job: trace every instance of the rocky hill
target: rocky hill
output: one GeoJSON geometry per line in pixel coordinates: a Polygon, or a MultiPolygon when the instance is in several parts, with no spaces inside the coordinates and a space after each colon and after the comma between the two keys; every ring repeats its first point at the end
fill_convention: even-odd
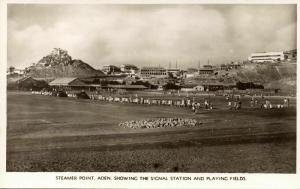
{"type": "Polygon", "coordinates": [[[69,55],[67,51],[57,48],[55,48],[50,54],[44,57],[40,60],[36,64],[26,68],[26,75],[29,76],[40,78],[46,78],[69,77],[84,77],[101,76],[105,74],[101,71],[95,69],[86,63],[80,60],[74,59],[69,55]]]}
{"type": "Polygon", "coordinates": [[[238,70],[233,73],[231,73],[235,80],[243,82],[253,82],[263,84],[265,88],[277,88],[281,90],[281,92],[285,93],[289,93],[296,94],[296,80],[297,71],[296,64],[284,63],[281,63],[277,64],[249,64],[238,70]]]}

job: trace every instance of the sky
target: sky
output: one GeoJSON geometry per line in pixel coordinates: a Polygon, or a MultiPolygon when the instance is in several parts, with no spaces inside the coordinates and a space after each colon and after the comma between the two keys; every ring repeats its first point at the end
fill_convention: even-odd
{"type": "Polygon", "coordinates": [[[8,11],[7,40],[8,60],[8,66],[13,66],[17,68],[25,68],[38,61],[44,56],[48,55],[55,48],[66,49],[73,59],[80,59],[97,69],[101,69],[103,65],[113,64],[118,66],[122,64],[135,64],[139,67],[146,66],[154,66],[175,67],[176,63],[178,67],[184,69],[198,66],[199,62],[203,65],[209,63],[213,65],[237,61],[246,60],[251,53],[256,52],[281,51],[296,49],[297,18],[297,10],[296,5],[204,5],[197,4],[181,5],[154,5],[146,4],[142,5],[132,4],[115,5],[109,4],[103,5],[42,4],[8,4],[8,11]]]}

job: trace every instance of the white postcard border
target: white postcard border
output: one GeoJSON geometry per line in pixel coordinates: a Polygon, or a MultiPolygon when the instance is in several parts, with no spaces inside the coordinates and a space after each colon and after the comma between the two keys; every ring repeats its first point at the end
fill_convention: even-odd
{"type": "MultiPolygon", "coordinates": [[[[269,4],[297,4],[297,13],[299,10],[299,1],[291,0],[285,1],[263,0],[265,1],[253,0],[252,1],[240,0],[235,1],[229,0],[218,1],[216,0],[211,1],[205,0],[190,0],[184,1],[176,0],[168,1],[156,0],[142,1],[134,0],[128,1],[116,0],[110,1],[106,0],[101,1],[97,0],[43,0],[6,0],[1,2],[0,12],[1,25],[0,30],[1,34],[0,69],[2,73],[0,76],[1,87],[0,96],[1,119],[0,134],[0,188],[89,188],[229,188],[277,188],[279,189],[300,188],[299,161],[299,138],[297,138],[297,174],[254,174],[232,173],[228,174],[224,173],[128,173],[90,172],[86,173],[82,172],[51,172],[47,173],[41,172],[6,172],[6,83],[7,40],[7,11],[6,7],[8,3],[15,3],[62,4],[97,4],[101,3],[108,4],[137,4],[145,3],[148,4],[171,4],[175,3],[184,4],[269,4]],[[78,178],[81,176],[107,176],[113,178],[116,176],[135,177],[139,178],[137,181],[126,181],[104,180],[100,181],[96,179],[92,181],[77,180],[75,181],[57,180],[57,176],[75,176],[78,178]],[[204,177],[204,181],[197,180],[189,181],[150,181],[140,180],[141,177],[150,177],[165,176],[169,178],[173,176],[204,177]],[[212,178],[213,177],[245,177],[247,181],[234,181],[230,180],[224,181],[210,181],[205,178],[212,178]]],[[[299,14],[297,14],[297,50],[299,46],[298,28],[299,26],[299,14]]],[[[299,79],[298,74],[300,69],[297,65],[297,86],[299,86],[299,79]]],[[[297,109],[300,106],[299,101],[297,101],[297,109]]],[[[299,92],[297,89],[297,99],[299,96],[299,92]]],[[[297,111],[297,118],[299,118],[299,111],[297,111]]],[[[299,128],[297,130],[297,137],[299,135],[299,128]]],[[[298,128],[298,120],[297,127],[298,128]]]]}

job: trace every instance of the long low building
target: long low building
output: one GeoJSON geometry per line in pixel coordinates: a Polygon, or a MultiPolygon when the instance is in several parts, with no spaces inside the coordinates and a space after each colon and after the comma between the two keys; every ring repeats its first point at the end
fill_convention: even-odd
{"type": "Polygon", "coordinates": [[[140,72],[140,76],[143,78],[161,78],[168,77],[167,70],[165,68],[159,67],[145,67],[141,68],[140,72]]]}
{"type": "Polygon", "coordinates": [[[132,90],[143,90],[148,88],[142,85],[108,85],[105,87],[113,89],[117,89],[132,90]]]}
{"type": "Polygon", "coordinates": [[[72,77],[65,77],[63,78],[57,78],[49,83],[49,86],[60,89],[71,90],[94,90],[100,86],[101,85],[91,85],[87,84],[78,78],[72,77]]]}
{"type": "Polygon", "coordinates": [[[50,86],[85,86],[87,85],[78,78],[72,77],[65,77],[63,78],[57,78],[49,83],[50,86]]]}
{"type": "Polygon", "coordinates": [[[282,61],[286,58],[285,57],[283,52],[264,52],[260,53],[252,53],[250,57],[248,59],[249,61],[258,63],[267,62],[273,62],[282,61]]]}

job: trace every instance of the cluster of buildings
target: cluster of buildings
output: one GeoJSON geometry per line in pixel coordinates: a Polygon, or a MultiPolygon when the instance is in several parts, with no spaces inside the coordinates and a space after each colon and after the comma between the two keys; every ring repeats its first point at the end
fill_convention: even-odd
{"type": "MultiPolygon", "coordinates": [[[[159,66],[153,66],[141,67],[140,70],[137,66],[131,65],[122,65],[120,68],[116,66],[112,65],[106,65],[105,67],[104,65],[102,70],[105,74],[110,75],[117,75],[126,74],[131,76],[135,76],[139,77],[143,79],[160,78],[165,78],[169,77],[176,78],[182,78],[191,77],[197,75],[206,75],[208,76],[214,74],[214,72],[219,70],[222,69],[222,66],[216,67],[218,66],[206,65],[202,65],[204,66],[197,68],[199,69],[192,69],[184,70],[177,68],[166,68],[159,66]],[[123,67],[127,66],[127,68],[123,67]]],[[[235,67],[228,65],[222,65],[226,67],[226,69],[232,69],[235,67]]],[[[239,65],[238,66],[234,68],[240,67],[240,63],[235,63],[239,65]]]]}
{"type": "MultiPolygon", "coordinates": [[[[216,78],[217,72],[224,70],[228,71],[234,69],[240,69],[242,64],[243,63],[237,62],[233,62],[228,64],[223,64],[219,66],[216,66],[208,64],[200,66],[200,64],[198,65],[198,69],[192,68],[184,70],[177,68],[166,68],[159,66],[150,66],[138,68],[137,66],[131,65],[122,65],[119,67],[112,65],[108,65],[103,67],[102,71],[108,75],[106,76],[120,84],[116,85],[109,85],[109,89],[110,88],[118,89],[117,88],[129,89],[128,86],[133,84],[138,81],[147,82],[155,88],[159,90],[163,90],[165,86],[171,83],[171,88],[176,89],[180,89],[185,92],[210,91],[222,90],[227,89],[232,89],[236,84],[231,82],[226,82],[226,84],[219,82],[216,78]]],[[[139,86],[135,86],[135,89],[139,89],[141,90],[145,88],[139,86]]]]}
{"type": "Polygon", "coordinates": [[[134,76],[138,76],[142,78],[153,78],[151,77],[161,78],[170,76],[170,74],[174,77],[180,76],[179,75],[181,70],[176,68],[171,68],[167,69],[163,67],[157,66],[158,67],[155,66],[143,67],[139,69],[138,67],[132,64],[124,64],[119,67],[118,67],[114,65],[107,65],[103,66],[102,71],[107,75],[119,75],[124,74],[134,76]]]}
{"type": "MultiPolygon", "coordinates": [[[[107,75],[120,75],[124,74],[132,76],[136,76],[147,79],[152,78],[159,78],[172,77],[176,78],[189,77],[193,77],[196,75],[210,75],[215,73],[215,71],[223,70],[228,71],[234,69],[238,69],[242,67],[243,62],[232,62],[228,64],[221,64],[217,66],[209,65],[198,66],[198,69],[192,68],[188,68],[187,70],[183,70],[178,68],[167,68],[159,66],[151,66],[138,68],[135,64],[124,64],[120,66],[110,65],[104,65],[101,71],[107,75]]],[[[277,52],[266,52],[252,53],[248,58],[248,62],[255,63],[265,63],[288,62],[296,62],[297,58],[297,49],[293,49],[293,50],[277,52]]],[[[59,57],[59,61],[67,62],[71,60],[71,57],[67,55],[67,51],[61,49],[55,48],[51,54],[51,57],[59,57]]],[[[19,69],[15,69],[14,67],[10,67],[7,71],[7,75],[17,74],[19,75],[23,75],[25,70],[19,69]]],[[[32,66],[36,66],[44,64],[44,59],[48,59],[45,56],[38,64],[32,66]]]]}
{"type": "MultiPolygon", "coordinates": [[[[131,93],[126,93],[133,90],[134,92],[147,90],[147,92],[154,92],[160,89],[153,90],[149,90],[149,88],[143,85],[139,84],[130,85],[126,84],[122,85],[111,85],[111,84],[103,86],[100,84],[92,84],[86,83],[84,79],[74,77],[62,78],[57,78],[48,83],[42,80],[36,79],[38,78],[26,77],[21,79],[20,79],[13,83],[8,83],[8,89],[14,90],[39,91],[43,92],[52,91],[64,91],[68,93],[84,91],[88,93],[101,94],[113,94],[133,94],[131,93]]],[[[178,90],[178,94],[180,93],[187,94],[185,93],[206,92],[217,92],[214,94],[219,94],[221,95],[226,94],[230,94],[234,91],[240,94],[261,94],[270,95],[275,94],[278,92],[268,89],[260,89],[262,90],[254,89],[247,89],[242,91],[238,89],[236,83],[229,83],[225,84],[220,82],[202,82],[197,84],[184,85],[178,90]]]]}
{"type": "MultiPolygon", "coordinates": [[[[198,69],[190,69],[184,70],[177,68],[166,68],[159,66],[150,66],[138,68],[137,66],[130,64],[124,64],[119,67],[113,65],[109,65],[103,66],[102,70],[105,74],[110,75],[126,74],[130,75],[137,76],[144,79],[173,77],[176,78],[185,78],[194,77],[198,75],[205,76],[213,75],[217,71],[227,71],[235,69],[240,69],[245,62],[232,62],[227,64],[223,64],[216,66],[211,65],[207,64],[202,66],[203,67],[198,66],[198,69]]],[[[297,56],[297,50],[295,49],[293,50],[277,52],[269,52],[253,53],[248,57],[248,62],[253,63],[266,63],[289,62],[296,62],[297,56]]]]}
{"type": "MultiPolygon", "coordinates": [[[[72,89],[90,89],[94,90],[98,88],[116,90],[135,90],[154,89],[163,90],[165,85],[172,84],[175,89],[180,89],[187,92],[192,91],[207,91],[228,90],[233,89],[236,85],[235,81],[229,81],[231,76],[228,76],[228,71],[241,69],[246,62],[233,62],[226,64],[222,64],[217,66],[208,64],[200,66],[200,63],[197,68],[190,68],[185,70],[177,68],[177,63],[175,68],[167,68],[159,66],[146,66],[140,68],[132,64],[124,64],[120,66],[108,65],[103,66],[102,70],[105,75],[97,78],[77,78],[52,78],[50,82],[45,80],[49,86],[56,87],[62,87],[72,89]],[[228,77],[223,77],[226,73],[228,77]],[[222,75],[222,81],[219,79],[222,75]]],[[[297,49],[281,52],[273,52],[255,53],[251,54],[248,60],[248,63],[259,63],[296,62],[297,54],[297,49]]],[[[7,76],[16,76],[26,78],[23,70],[20,70],[10,67],[7,72],[7,76]]],[[[26,87],[31,85],[27,83],[34,83],[32,86],[35,87],[42,85],[38,81],[39,79],[27,77],[28,78],[18,81],[22,83],[26,82],[26,87]]],[[[58,48],[53,54],[58,54],[65,53],[60,51],[58,48]]]]}
{"type": "Polygon", "coordinates": [[[138,70],[139,70],[138,67],[132,64],[124,64],[119,67],[118,67],[114,65],[107,65],[103,66],[102,70],[103,72],[104,73],[108,75],[115,75],[115,74],[117,75],[123,73],[131,75],[137,74],[138,70]]]}

